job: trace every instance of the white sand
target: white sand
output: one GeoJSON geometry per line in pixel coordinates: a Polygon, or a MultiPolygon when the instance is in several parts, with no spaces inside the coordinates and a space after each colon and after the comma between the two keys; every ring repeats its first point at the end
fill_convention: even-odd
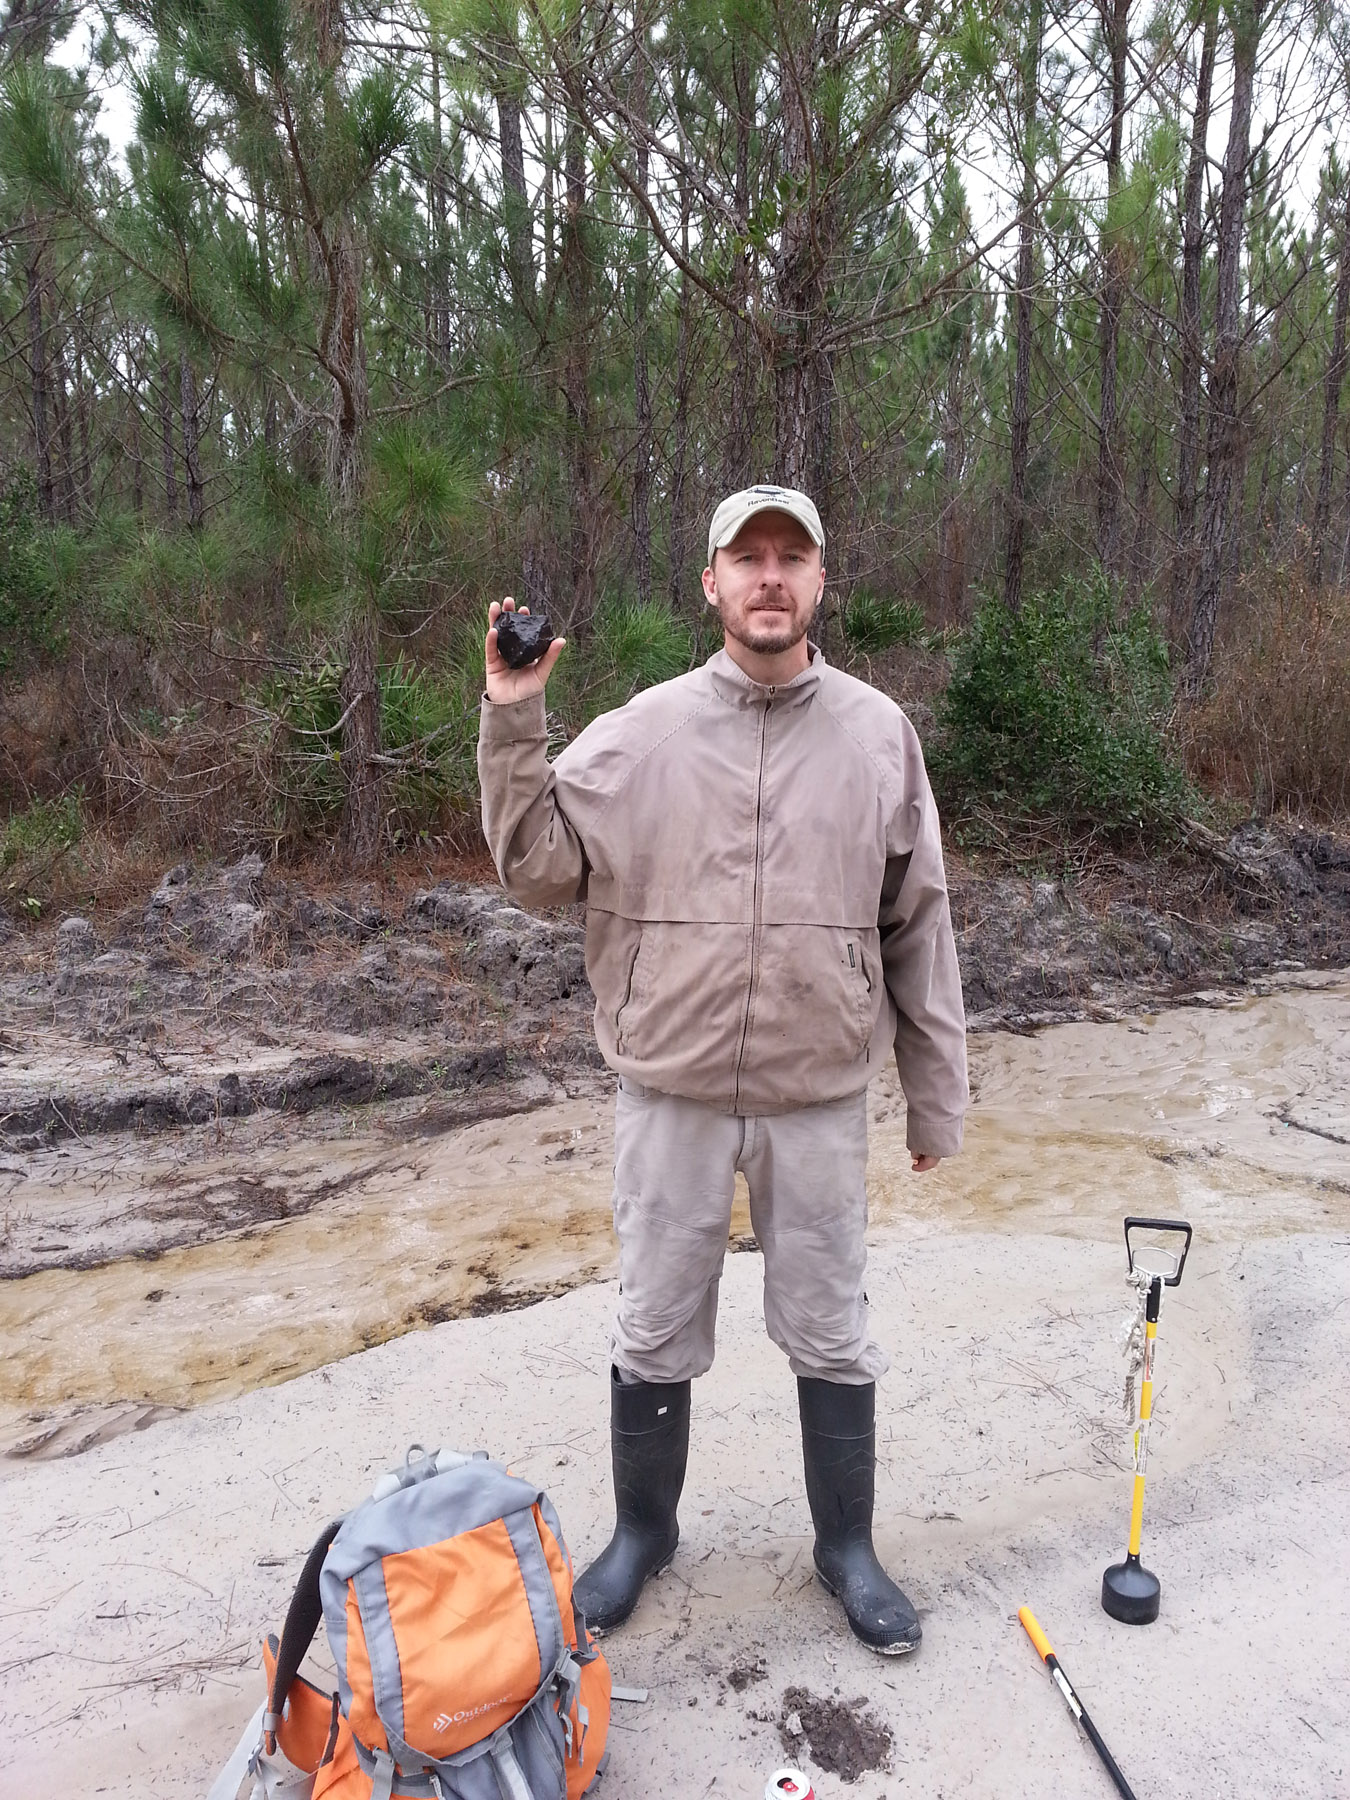
{"type": "MultiPolygon", "coordinates": [[[[911,1190],[881,1120],[870,1289],[878,1334],[895,1360],[881,1391],[877,1545],[923,1612],[926,1639],[917,1657],[888,1663],[856,1645],[811,1573],[792,1380],[760,1325],[758,1256],[728,1257],[718,1364],[695,1388],[692,1448],[677,1559],[606,1648],[618,1681],[651,1688],[647,1706],[616,1708],[606,1800],[727,1795],[753,1800],[786,1757],[776,1727],[788,1685],[867,1702],[895,1733],[893,1765],[851,1784],[817,1774],[816,1794],[869,1800],[1107,1796],[1112,1790],[1015,1621],[1019,1604],[1032,1604],[1141,1800],[1350,1795],[1350,1410],[1350,1152],[1340,1145],[1345,1012],[1319,1026],[1319,1064],[1287,1019],[1270,1070],[1299,1066],[1293,1127],[1276,1118],[1235,1050],[1257,1013],[1086,1028],[985,1047],[972,1156],[911,1190]],[[1163,1579],[1163,1617],[1144,1630],[1113,1624],[1097,1604],[1102,1568],[1123,1553],[1130,1493],[1118,1327],[1126,1311],[1120,1216],[1147,1203],[1193,1214],[1200,1228],[1183,1287],[1164,1303],[1143,1560],[1163,1579]],[[1197,1100],[1175,1105],[1179,1044],[1205,1039],[1190,1060],[1197,1100]],[[737,1692],[725,1675],[763,1656],[765,1677],[737,1692]],[[1157,1071],[1158,1106],[1142,1104],[1140,1069],[1157,1071]],[[1131,1079],[1112,1054],[1144,1056],[1131,1079]]],[[[608,1536],[605,1340],[614,1287],[605,1280],[520,1312],[439,1325],[264,1389],[175,1416],[65,1461],[1,1464],[0,1707],[6,1800],[101,1794],[163,1800],[201,1796],[260,1696],[256,1644],[281,1619],[300,1560],[325,1519],[354,1503],[410,1442],[487,1448],[549,1488],[581,1564],[608,1536]]]]}
{"type": "MultiPolygon", "coordinates": [[[[1343,1395],[1350,1336],[1350,1252],[1344,1239],[1285,1237],[1246,1251],[1197,1247],[1185,1287],[1164,1309],[1145,1558],[1165,1584],[1162,1620],[1137,1630],[1111,1623],[1096,1604],[1102,1566],[1122,1553],[1130,1490],[1118,1413],[1120,1260],[1115,1243],[936,1232],[878,1243],[869,1280],[880,1328],[898,1352],[885,1395],[877,1542],[925,1615],[925,1643],[915,1659],[885,1663],[851,1640],[811,1569],[790,1377],[758,1326],[759,1259],[729,1258],[718,1367],[698,1385],[680,1553],[625,1630],[605,1641],[617,1680],[652,1688],[648,1706],[617,1709],[605,1793],[623,1800],[716,1794],[756,1797],[784,1756],[774,1724],[786,1685],[868,1700],[896,1733],[892,1771],[816,1782],[819,1795],[1093,1796],[1111,1791],[1014,1619],[1030,1602],[1140,1796],[1337,1795],[1350,1790],[1347,1711],[1350,1452],[1343,1395]],[[738,1695],[720,1677],[760,1654],[769,1672],[738,1695]]],[[[502,1318],[448,1323],[257,1394],[175,1419],[67,1462],[32,1466],[3,1484],[6,1792],[32,1800],[78,1792],[150,1797],[202,1794],[260,1693],[252,1653],[262,1630],[279,1622],[299,1560],[328,1513],[353,1503],[409,1441],[488,1447],[549,1487],[580,1560],[600,1547],[607,1499],[602,1335],[613,1294],[598,1285],[502,1318]]]]}

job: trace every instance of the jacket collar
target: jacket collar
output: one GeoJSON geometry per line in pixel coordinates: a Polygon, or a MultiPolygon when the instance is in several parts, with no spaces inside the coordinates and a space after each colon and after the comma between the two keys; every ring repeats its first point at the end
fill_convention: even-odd
{"type": "Polygon", "coordinates": [[[764,703],[773,697],[775,707],[803,704],[811,698],[820,683],[826,660],[818,646],[810,643],[810,660],[807,668],[790,682],[773,688],[754,681],[737,665],[724,649],[718,650],[704,665],[717,696],[735,705],[746,707],[764,703]]]}

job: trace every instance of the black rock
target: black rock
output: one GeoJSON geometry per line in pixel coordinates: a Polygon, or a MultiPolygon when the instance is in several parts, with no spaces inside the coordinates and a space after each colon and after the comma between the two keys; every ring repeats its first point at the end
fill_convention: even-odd
{"type": "Polygon", "coordinates": [[[502,658],[511,669],[521,669],[537,661],[547,649],[553,637],[553,629],[547,615],[523,615],[517,612],[503,612],[497,619],[497,646],[502,658]]]}

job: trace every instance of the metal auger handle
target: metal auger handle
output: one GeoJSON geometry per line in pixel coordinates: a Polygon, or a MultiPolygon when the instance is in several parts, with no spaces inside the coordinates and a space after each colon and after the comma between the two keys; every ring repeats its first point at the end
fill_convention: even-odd
{"type": "Polygon", "coordinates": [[[1185,1239],[1174,1274],[1160,1276],[1166,1286],[1175,1287],[1180,1284],[1192,1238],[1192,1227],[1188,1221],[1132,1216],[1124,1219],[1124,1230],[1130,1274],[1135,1272],[1135,1247],[1131,1244],[1131,1230],[1146,1230],[1184,1233],[1185,1239]]]}

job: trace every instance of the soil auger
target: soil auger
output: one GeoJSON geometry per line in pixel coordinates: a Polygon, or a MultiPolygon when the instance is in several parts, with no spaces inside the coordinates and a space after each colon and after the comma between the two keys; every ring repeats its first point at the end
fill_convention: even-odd
{"type": "Polygon", "coordinates": [[[1109,1616],[1119,1621],[1134,1624],[1152,1623],[1159,1615],[1161,1586],[1156,1576],[1140,1564],[1144,1492],[1152,1409],[1153,1363],[1163,1287],[1179,1286],[1192,1239],[1192,1226],[1184,1221],[1129,1217],[1124,1222],[1130,1278],[1139,1288],[1143,1323],[1142,1365],[1138,1417],[1134,1437],[1134,1489],[1126,1559],[1105,1569],[1100,1603],[1109,1616]],[[1155,1239],[1184,1233],[1184,1241],[1178,1250],[1155,1239]],[[1155,1237],[1135,1243],[1131,1234],[1151,1233],[1155,1237]]]}

